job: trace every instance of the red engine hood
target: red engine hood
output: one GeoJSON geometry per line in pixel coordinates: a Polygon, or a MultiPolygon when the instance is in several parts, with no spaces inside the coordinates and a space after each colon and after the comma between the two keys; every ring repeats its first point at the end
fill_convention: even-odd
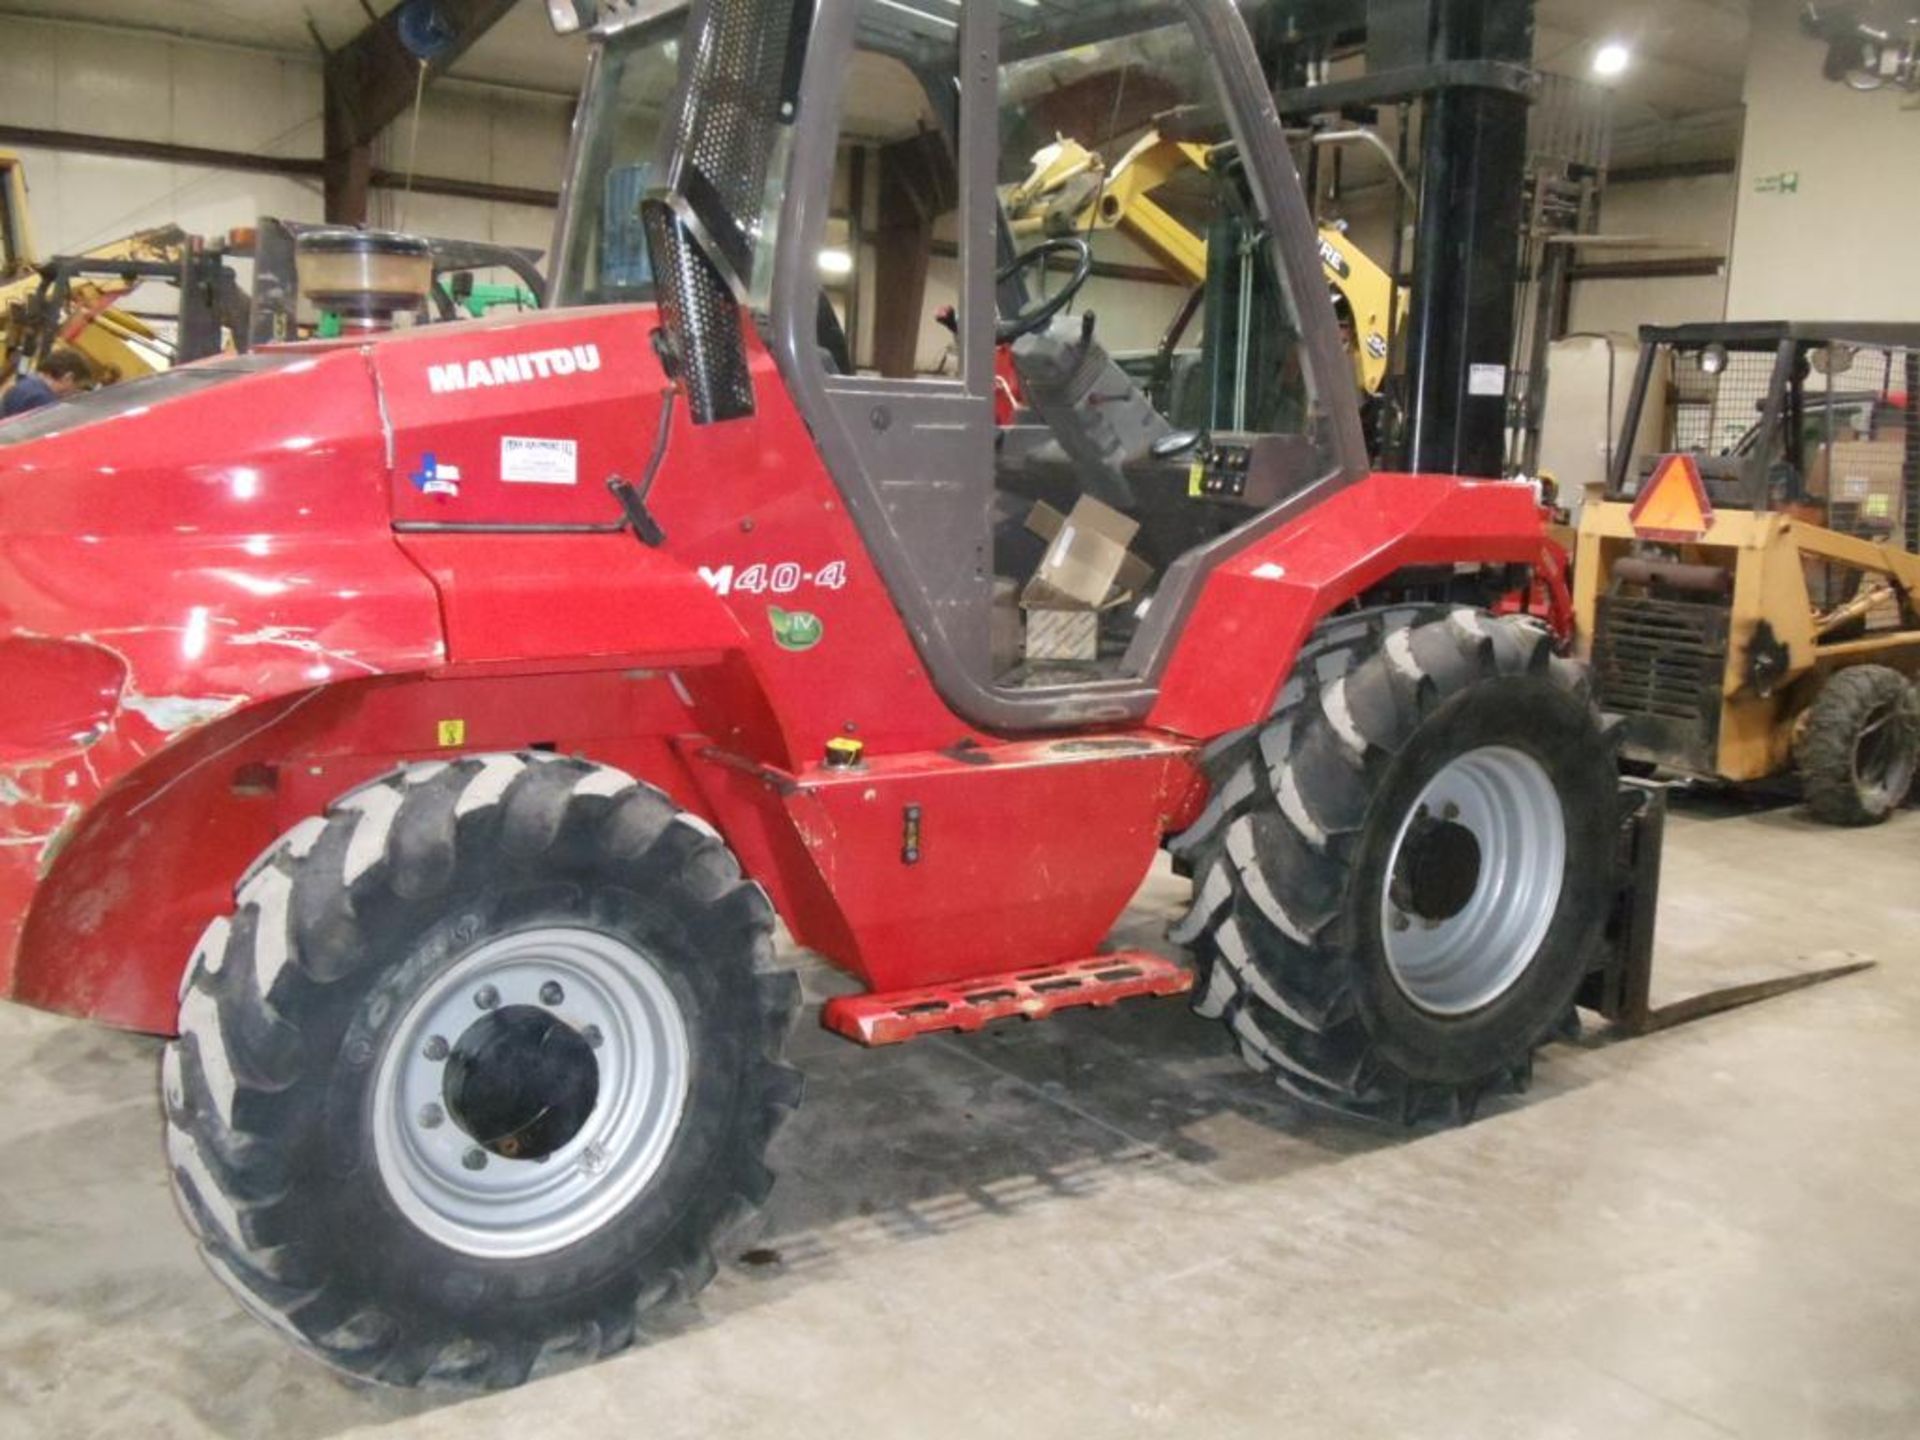
{"type": "Polygon", "coordinates": [[[612,475],[639,476],[657,429],[664,378],[650,338],[658,319],[650,307],[606,307],[506,317],[499,321],[423,327],[380,344],[371,351],[392,439],[391,501],[394,519],[411,526],[593,526],[617,524],[623,515],[604,483],[612,475]]]}
{"type": "Polygon", "coordinates": [[[433,661],[441,638],[432,589],[392,542],[386,494],[387,440],[367,351],[284,351],[215,361],[108,390],[0,427],[0,629],[12,635],[82,639],[123,655],[134,694],[192,699],[200,711],[230,708],[293,688],[433,661]]]}
{"type": "Polygon", "coordinates": [[[0,976],[0,994],[12,990],[16,943],[37,885],[103,798],[148,776],[174,774],[195,733],[243,710],[294,704],[323,685],[434,665],[445,646],[435,589],[393,540],[386,496],[387,439],[367,351],[350,348],[279,353],[208,362],[55,406],[0,427],[0,976]]]}
{"type": "Polygon", "coordinates": [[[0,728],[15,714],[21,734],[0,734],[8,769],[88,752],[103,787],[120,767],[102,764],[116,737],[144,756],[188,730],[250,705],[333,682],[434,668],[448,655],[441,596],[395,535],[395,525],[598,527],[621,518],[605,477],[639,472],[657,425],[662,376],[649,341],[653,312],[630,307],[530,315],[404,331],[373,343],[284,347],[206,362],[95,393],[0,425],[0,687],[12,668],[88,677],[72,696],[76,736],[42,753],[62,728],[32,719],[34,707],[0,706],[0,728]],[[117,670],[123,691],[97,731],[98,677],[117,670]],[[86,648],[95,658],[50,653],[47,642],[86,648]]]}
{"type": "MultiPolygon", "coordinates": [[[[155,1024],[155,995],[59,988],[77,930],[100,923],[89,881],[91,820],[156,815],[178,781],[306,707],[324,687],[440,669],[450,654],[443,594],[406,546],[418,537],[396,534],[396,523],[422,516],[454,523],[522,518],[560,527],[618,517],[604,478],[643,459],[656,429],[661,377],[648,343],[651,315],[627,309],[433,327],[367,344],[286,347],[194,365],[67,402],[0,425],[0,996],[17,992],[23,928],[57,911],[32,998],[129,1022],[155,1024]]],[[[663,577],[715,605],[696,576],[663,577]]],[[[94,980],[107,973],[105,949],[93,948],[94,980]]]]}
{"type": "Polygon", "coordinates": [[[202,363],[98,392],[0,425],[0,633],[79,639],[126,653],[137,694],[194,698],[196,712],[240,705],[317,683],[433,665],[445,653],[438,601],[431,585],[396,543],[392,526],[530,524],[536,527],[611,524],[621,516],[603,481],[614,473],[635,474],[653,440],[662,376],[649,341],[652,311],[630,307],[527,315],[402,331],[372,343],[281,347],[202,363]]]}

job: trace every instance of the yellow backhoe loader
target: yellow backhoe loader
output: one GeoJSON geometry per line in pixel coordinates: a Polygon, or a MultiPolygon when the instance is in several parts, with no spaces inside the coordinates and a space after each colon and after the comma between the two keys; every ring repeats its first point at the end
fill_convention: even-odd
{"type": "Polygon", "coordinates": [[[1797,773],[1812,813],[1834,824],[1865,825],[1886,819],[1911,790],[1920,753],[1920,417],[1920,325],[1715,324],[1648,330],[1612,480],[1581,514],[1576,575],[1577,632],[1592,660],[1603,708],[1623,719],[1626,757],[1677,774],[1742,784],[1797,773]]]}
{"type": "Polygon", "coordinates": [[[16,154],[0,151],[0,298],[0,384],[10,380],[22,364],[45,358],[56,346],[73,350],[85,357],[99,382],[109,382],[150,374],[170,365],[169,347],[150,326],[118,306],[142,282],[138,274],[112,272],[113,266],[178,266],[186,237],[176,226],[142,231],[72,257],[86,268],[50,285],[34,243],[24,162],[16,154]]]}
{"type": "MultiPolygon", "coordinates": [[[[1181,218],[1179,180],[1185,172],[1208,172],[1215,159],[1213,145],[1170,137],[1167,127],[1151,129],[1109,170],[1101,157],[1074,139],[1061,137],[1035,155],[1031,173],[1008,193],[1004,202],[1016,238],[1081,235],[1100,230],[1119,231],[1144,249],[1171,275],[1189,285],[1204,284],[1208,270],[1206,237],[1181,218]]],[[[1364,394],[1377,395],[1386,381],[1394,336],[1405,328],[1408,295],[1337,225],[1320,226],[1320,255],[1327,282],[1346,309],[1341,322],[1351,324],[1356,379],[1364,394]]]]}

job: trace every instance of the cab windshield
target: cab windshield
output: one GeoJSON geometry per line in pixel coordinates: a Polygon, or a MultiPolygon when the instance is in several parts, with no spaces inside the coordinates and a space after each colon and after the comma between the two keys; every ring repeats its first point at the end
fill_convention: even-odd
{"type": "Polygon", "coordinates": [[[556,245],[551,303],[560,306],[653,302],[655,291],[639,206],[655,179],[654,171],[660,154],[660,136],[677,84],[687,13],[683,7],[666,17],[599,40],[583,96],[556,245]]]}

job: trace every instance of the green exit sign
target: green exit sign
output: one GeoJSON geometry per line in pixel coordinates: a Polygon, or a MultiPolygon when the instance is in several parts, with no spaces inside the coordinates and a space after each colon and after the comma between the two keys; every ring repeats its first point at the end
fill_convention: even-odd
{"type": "Polygon", "coordinates": [[[1789,171],[1756,177],[1755,186],[1756,193],[1767,195],[1797,195],[1800,190],[1800,176],[1798,171],[1789,171]]]}

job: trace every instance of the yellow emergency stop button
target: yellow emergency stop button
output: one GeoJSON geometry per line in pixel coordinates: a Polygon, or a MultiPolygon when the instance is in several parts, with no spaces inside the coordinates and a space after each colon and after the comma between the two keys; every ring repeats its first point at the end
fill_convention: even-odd
{"type": "Polygon", "coordinates": [[[860,764],[864,754],[864,742],[850,737],[836,737],[826,744],[826,764],[828,768],[844,769],[853,768],[860,764]]]}

